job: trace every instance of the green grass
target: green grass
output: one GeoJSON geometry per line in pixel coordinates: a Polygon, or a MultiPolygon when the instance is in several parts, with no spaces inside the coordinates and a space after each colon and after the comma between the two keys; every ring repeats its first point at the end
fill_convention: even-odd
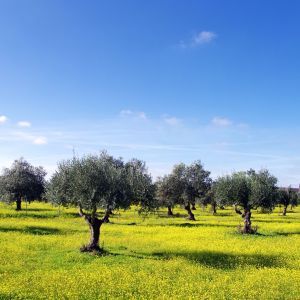
{"type": "Polygon", "coordinates": [[[89,240],[88,228],[84,221],[78,217],[75,209],[63,209],[59,214],[58,209],[47,204],[33,203],[28,206],[28,211],[15,212],[12,206],[0,205],[0,299],[300,299],[300,208],[296,209],[285,217],[279,215],[278,210],[270,214],[253,213],[253,224],[259,226],[257,235],[247,236],[238,234],[235,229],[242,219],[230,209],[219,210],[217,216],[212,216],[208,211],[203,212],[199,207],[196,212],[197,222],[191,222],[184,219],[185,212],[179,208],[174,209],[179,215],[173,218],[166,217],[166,210],[162,210],[157,214],[143,218],[133,209],[129,211],[116,213],[111,219],[112,223],[102,225],[101,244],[109,253],[102,257],[80,252],[79,248],[89,240]]]}

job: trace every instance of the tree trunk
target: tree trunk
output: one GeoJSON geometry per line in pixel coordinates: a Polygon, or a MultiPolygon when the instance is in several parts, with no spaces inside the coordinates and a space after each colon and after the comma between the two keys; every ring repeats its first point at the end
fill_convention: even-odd
{"type": "Polygon", "coordinates": [[[196,210],[195,203],[192,203],[192,210],[196,210]]]}
{"type": "Polygon", "coordinates": [[[217,206],[215,202],[214,202],[211,204],[212,208],[212,212],[214,216],[217,212],[216,210],[216,206],[217,206]]]}
{"type": "Polygon", "coordinates": [[[168,208],[168,216],[173,216],[172,207],[170,206],[166,207],[168,208]]]}
{"type": "Polygon", "coordinates": [[[189,220],[191,220],[195,221],[195,219],[194,215],[191,210],[190,204],[187,204],[185,207],[185,208],[187,211],[189,216],[188,217],[189,220]]]}
{"type": "Polygon", "coordinates": [[[100,228],[103,222],[96,217],[86,216],[85,218],[89,226],[90,230],[90,243],[84,247],[83,251],[90,251],[88,252],[95,251],[99,251],[100,249],[99,245],[100,235],[100,228]]]}
{"type": "Polygon", "coordinates": [[[21,197],[18,197],[16,200],[16,209],[17,211],[21,210],[21,197]]]}
{"type": "Polygon", "coordinates": [[[285,216],[286,216],[287,210],[287,205],[285,205],[283,211],[282,215],[285,216]]]}
{"type": "Polygon", "coordinates": [[[243,233],[250,234],[248,233],[253,233],[251,225],[251,213],[250,209],[245,209],[245,210],[242,216],[244,219],[244,224],[243,233]]]}
{"type": "Polygon", "coordinates": [[[109,217],[111,217],[109,216],[113,214],[112,213],[111,209],[109,209],[105,211],[104,219],[104,223],[110,223],[109,217]]]}

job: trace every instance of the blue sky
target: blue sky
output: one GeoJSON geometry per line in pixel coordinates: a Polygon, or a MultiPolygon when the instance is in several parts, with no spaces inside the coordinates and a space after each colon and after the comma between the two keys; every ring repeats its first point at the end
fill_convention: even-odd
{"type": "Polygon", "coordinates": [[[280,184],[298,185],[300,181],[300,143],[299,138],[300,88],[300,1],[255,0],[249,1],[164,1],[63,1],[1,0],[0,5],[0,167],[9,166],[13,160],[22,156],[34,164],[43,165],[51,174],[55,169],[57,161],[71,157],[74,149],[77,155],[96,152],[106,148],[111,154],[126,158],[137,157],[146,161],[154,177],[169,172],[173,164],[182,161],[188,163],[199,158],[215,177],[236,170],[268,168],[279,178],[280,184]]]}

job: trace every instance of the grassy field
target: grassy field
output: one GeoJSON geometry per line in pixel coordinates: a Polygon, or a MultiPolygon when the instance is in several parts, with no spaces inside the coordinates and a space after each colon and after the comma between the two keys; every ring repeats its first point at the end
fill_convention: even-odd
{"type": "Polygon", "coordinates": [[[121,211],[113,216],[110,224],[104,224],[102,228],[101,245],[110,253],[102,257],[80,252],[79,248],[90,239],[87,225],[77,214],[75,209],[64,209],[59,213],[58,209],[47,204],[32,203],[26,211],[16,212],[12,206],[0,205],[0,299],[300,299],[300,208],[296,209],[285,217],[279,215],[278,210],[271,214],[253,213],[253,224],[259,226],[259,235],[245,236],[236,233],[236,227],[242,220],[231,209],[221,210],[214,216],[198,208],[196,212],[197,222],[190,222],[184,219],[185,212],[177,207],[174,212],[179,214],[172,218],[166,217],[166,211],[143,218],[133,209],[126,212],[121,211]]]}

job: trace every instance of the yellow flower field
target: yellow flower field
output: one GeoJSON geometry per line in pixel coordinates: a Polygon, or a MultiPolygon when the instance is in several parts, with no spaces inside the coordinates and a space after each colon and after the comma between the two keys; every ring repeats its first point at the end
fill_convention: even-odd
{"type": "Polygon", "coordinates": [[[13,206],[0,204],[0,299],[300,299],[300,208],[289,211],[286,217],[281,216],[277,208],[271,215],[253,211],[253,225],[259,225],[258,234],[250,236],[237,234],[236,227],[242,221],[232,208],[221,210],[214,216],[200,208],[195,211],[196,222],[187,221],[183,210],[178,207],[174,209],[175,217],[167,218],[165,209],[147,216],[139,216],[136,210],[114,212],[110,224],[104,224],[101,229],[101,245],[108,252],[103,257],[80,252],[79,248],[90,239],[88,226],[77,214],[76,209],[60,209],[41,203],[31,203],[26,211],[16,212],[13,206]]]}

